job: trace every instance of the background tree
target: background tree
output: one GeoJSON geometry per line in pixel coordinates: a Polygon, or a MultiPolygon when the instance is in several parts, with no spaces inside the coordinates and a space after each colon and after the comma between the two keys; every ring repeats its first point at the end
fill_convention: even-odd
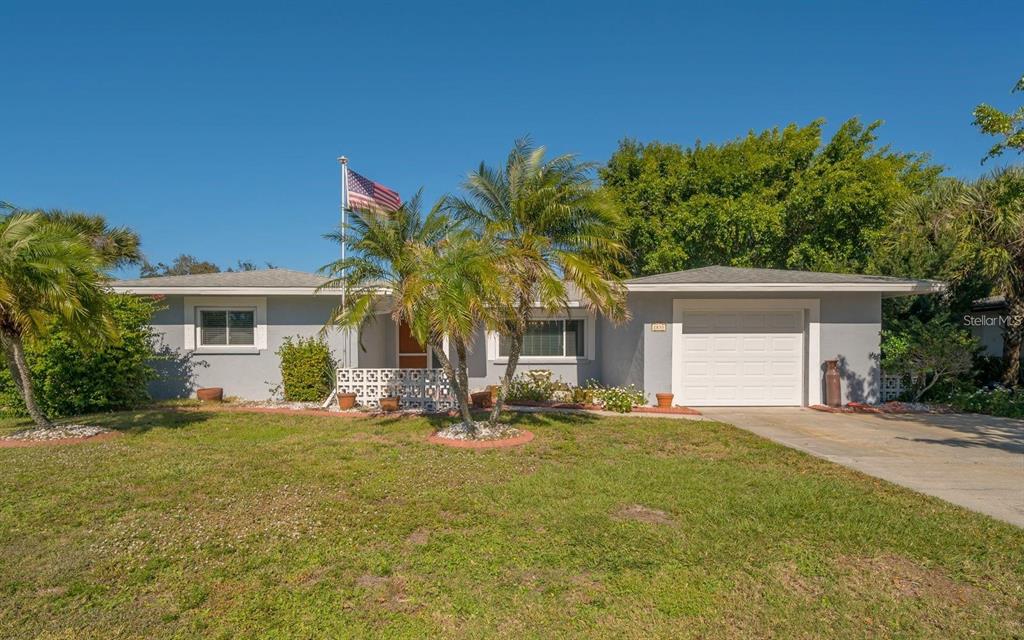
{"type": "Polygon", "coordinates": [[[1020,382],[1020,355],[1024,334],[1024,267],[1024,169],[1011,167],[999,170],[972,183],[946,179],[925,195],[911,197],[900,203],[888,225],[878,233],[873,245],[872,269],[878,272],[905,276],[941,279],[951,285],[943,297],[917,297],[887,302],[887,322],[891,330],[901,323],[943,316],[954,324],[969,311],[972,301],[987,295],[1002,295],[1007,299],[1009,322],[1003,325],[1004,358],[1006,362],[1003,383],[1012,387],[1020,382]]]}
{"type": "Polygon", "coordinates": [[[15,211],[0,218],[0,343],[17,392],[32,419],[43,429],[54,426],[35,401],[32,378],[25,356],[25,344],[46,335],[57,322],[79,344],[95,342],[114,335],[105,286],[104,268],[109,265],[109,258],[100,254],[93,245],[92,238],[74,224],[61,219],[50,219],[39,213],[26,213],[15,211]]]}
{"type": "MultiPolygon", "coordinates": [[[[140,271],[141,278],[214,273],[218,273],[222,271],[217,264],[209,261],[201,260],[189,254],[181,254],[173,260],[171,266],[161,262],[154,264],[144,261],[140,271]]],[[[238,259],[235,266],[230,266],[223,270],[229,272],[245,272],[263,269],[274,269],[278,266],[266,261],[262,267],[250,260],[238,259]]]]}
{"type": "MultiPolygon", "coordinates": [[[[1020,106],[1015,112],[1002,111],[992,106],[982,103],[977,106],[973,112],[974,118],[973,124],[979,128],[983,133],[1001,138],[996,144],[992,146],[983,161],[1002,155],[1007,150],[1015,150],[1019,153],[1024,153],[1024,105],[1020,106]]],[[[1024,75],[1015,84],[1012,93],[1024,92],[1024,75]]]]}
{"type": "Polygon", "coordinates": [[[625,217],[625,242],[630,252],[629,269],[635,276],[719,264],[736,266],[852,272],[864,270],[870,255],[869,237],[889,220],[894,204],[911,194],[922,193],[935,182],[941,170],[922,155],[896,152],[877,144],[878,121],[867,126],[855,118],[844,123],[826,143],[822,136],[823,121],[768,130],[718,145],[697,144],[686,149],[674,144],[623,141],[599,175],[621,206],[625,217]]]}
{"type": "Polygon", "coordinates": [[[888,330],[883,332],[882,347],[883,355],[881,365],[886,372],[904,376],[908,379],[915,401],[919,401],[939,383],[951,381],[972,371],[975,352],[979,349],[977,341],[958,326],[940,317],[936,317],[925,323],[914,318],[908,330],[896,332],[888,330]]]}
{"type": "Polygon", "coordinates": [[[506,367],[490,421],[496,423],[518,364],[529,319],[536,308],[554,312],[567,309],[570,285],[576,288],[584,304],[615,322],[626,317],[625,292],[618,277],[625,248],[619,240],[621,221],[614,205],[590,177],[594,165],[578,162],[574,155],[563,155],[545,160],[545,147],[533,147],[528,139],[516,142],[503,167],[495,169],[483,163],[463,183],[464,196],[449,198],[448,204],[456,216],[474,226],[483,237],[495,241],[502,251],[502,259],[495,265],[501,268],[511,300],[498,330],[509,339],[510,347],[506,367]]]}
{"type": "Polygon", "coordinates": [[[952,226],[957,232],[964,252],[974,256],[981,272],[992,279],[994,286],[992,293],[1004,296],[1007,306],[1008,322],[1003,325],[1003,342],[1006,365],[1003,381],[1008,386],[1015,386],[1021,383],[1021,350],[1024,345],[1024,167],[1012,167],[999,170],[981,179],[963,194],[963,212],[953,220],[952,226]]]}
{"type": "Polygon", "coordinates": [[[142,278],[167,276],[217,273],[221,271],[220,267],[212,262],[200,260],[189,254],[179,254],[170,265],[160,262],[152,264],[147,261],[143,263],[140,272],[142,278]]]}
{"type": "Polygon", "coordinates": [[[231,272],[243,272],[256,271],[262,269],[275,269],[279,267],[268,261],[262,267],[250,260],[236,260],[236,267],[229,267],[224,271],[231,272]]]}

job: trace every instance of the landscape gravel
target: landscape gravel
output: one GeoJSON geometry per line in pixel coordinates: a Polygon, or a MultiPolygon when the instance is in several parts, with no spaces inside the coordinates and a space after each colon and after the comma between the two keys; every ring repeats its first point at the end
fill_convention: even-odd
{"type": "Polygon", "coordinates": [[[511,438],[520,435],[522,431],[507,424],[501,423],[493,425],[487,422],[479,421],[474,423],[475,427],[475,433],[469,431],[463,423],[455,423],[436,432],[435,436],[456,440],[497,440],[511,438]]]}
{"type": "Polygon", "coordinates": [[[7,440],[40,441],[76,438],[88,438],[112,431],[105,428],[96,426],[73,424],[63,424],[47,429],[35,427],[18,431],[8,435],[2,439],[7,440]]]}

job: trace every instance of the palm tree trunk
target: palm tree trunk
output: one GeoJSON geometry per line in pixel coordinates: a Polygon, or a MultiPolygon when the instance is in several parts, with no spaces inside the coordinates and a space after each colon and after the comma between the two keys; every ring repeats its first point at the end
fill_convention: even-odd
{"type": "Polygon", "coordinates": [[[456,347],[457,354],[460,358],[457,371],[440,345],[432,345],[435,354],[441,362],[442,368],[448,377],[454,391],[464,425],[471,433],[475,431],[475,422],[471,414],[468,393],[468,378],[467,367],[464,355],[466,351],[464,343],[461,347],[461,353],[457,342],[456,347]]]}
{"type": "Polygon", "coordinates": [[[13,376],[29,415],[38,427],[46,429],[54,428],[54,424],[48,419],[36,403],[29,370],[24,351],[24,346],[19,336],[7,335],[3,340],[9,367],[11,367],[13,376]]]}
{"type": "Polygon", "coordinates": [[[515,374],[522,349],[524,337],[521,332],[517,332],[517,334],[510,337],[511,343],[504,376],[502,378],[496,399],[489,418],[490,424],[496,424],[498,420],[506,399],[509,386],[515,374]]]}
{"type": "Polygon", "coordinates": [[[1021,381],[1021,351],[1024,344],[1024,300],[1013,296],[1007,296],[1009,318],[1003,330],[1004,346],[1004,354],[1007,366],[1004,372],[1003,381],[1004,385],[1012,388],[1018,386],[1021,381]]]}
{"type": "Polygon", "coordinates": [[[19,372],[14,362],[14,359],[9,350],[7,341],[1,333],[0,335],[0,348],[2,348],[4,359],[16,391],[19,397],[24,401],[24,393],[19,372]]]}

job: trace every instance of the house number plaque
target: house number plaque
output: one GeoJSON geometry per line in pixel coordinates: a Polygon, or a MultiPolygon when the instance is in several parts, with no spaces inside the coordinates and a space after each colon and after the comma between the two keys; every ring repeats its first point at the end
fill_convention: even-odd
{"type": "Polygon", "coordinates": [[[668,329],[666,323],[651,323],[651,330],[654,332],[664,332],[668,329]]]}

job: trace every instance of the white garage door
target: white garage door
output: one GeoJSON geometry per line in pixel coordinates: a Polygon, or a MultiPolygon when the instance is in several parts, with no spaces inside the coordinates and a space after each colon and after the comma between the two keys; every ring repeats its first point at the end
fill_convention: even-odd
{"type": "Polygon", "coordinates": [[[766,405],[798,405],[802,404],[803,354],[803,310],[744,310],[740,311],[684,310],[682,317],[682,349],[674,365],[680,369],[680,404],[693,406],[766,405]]]}

